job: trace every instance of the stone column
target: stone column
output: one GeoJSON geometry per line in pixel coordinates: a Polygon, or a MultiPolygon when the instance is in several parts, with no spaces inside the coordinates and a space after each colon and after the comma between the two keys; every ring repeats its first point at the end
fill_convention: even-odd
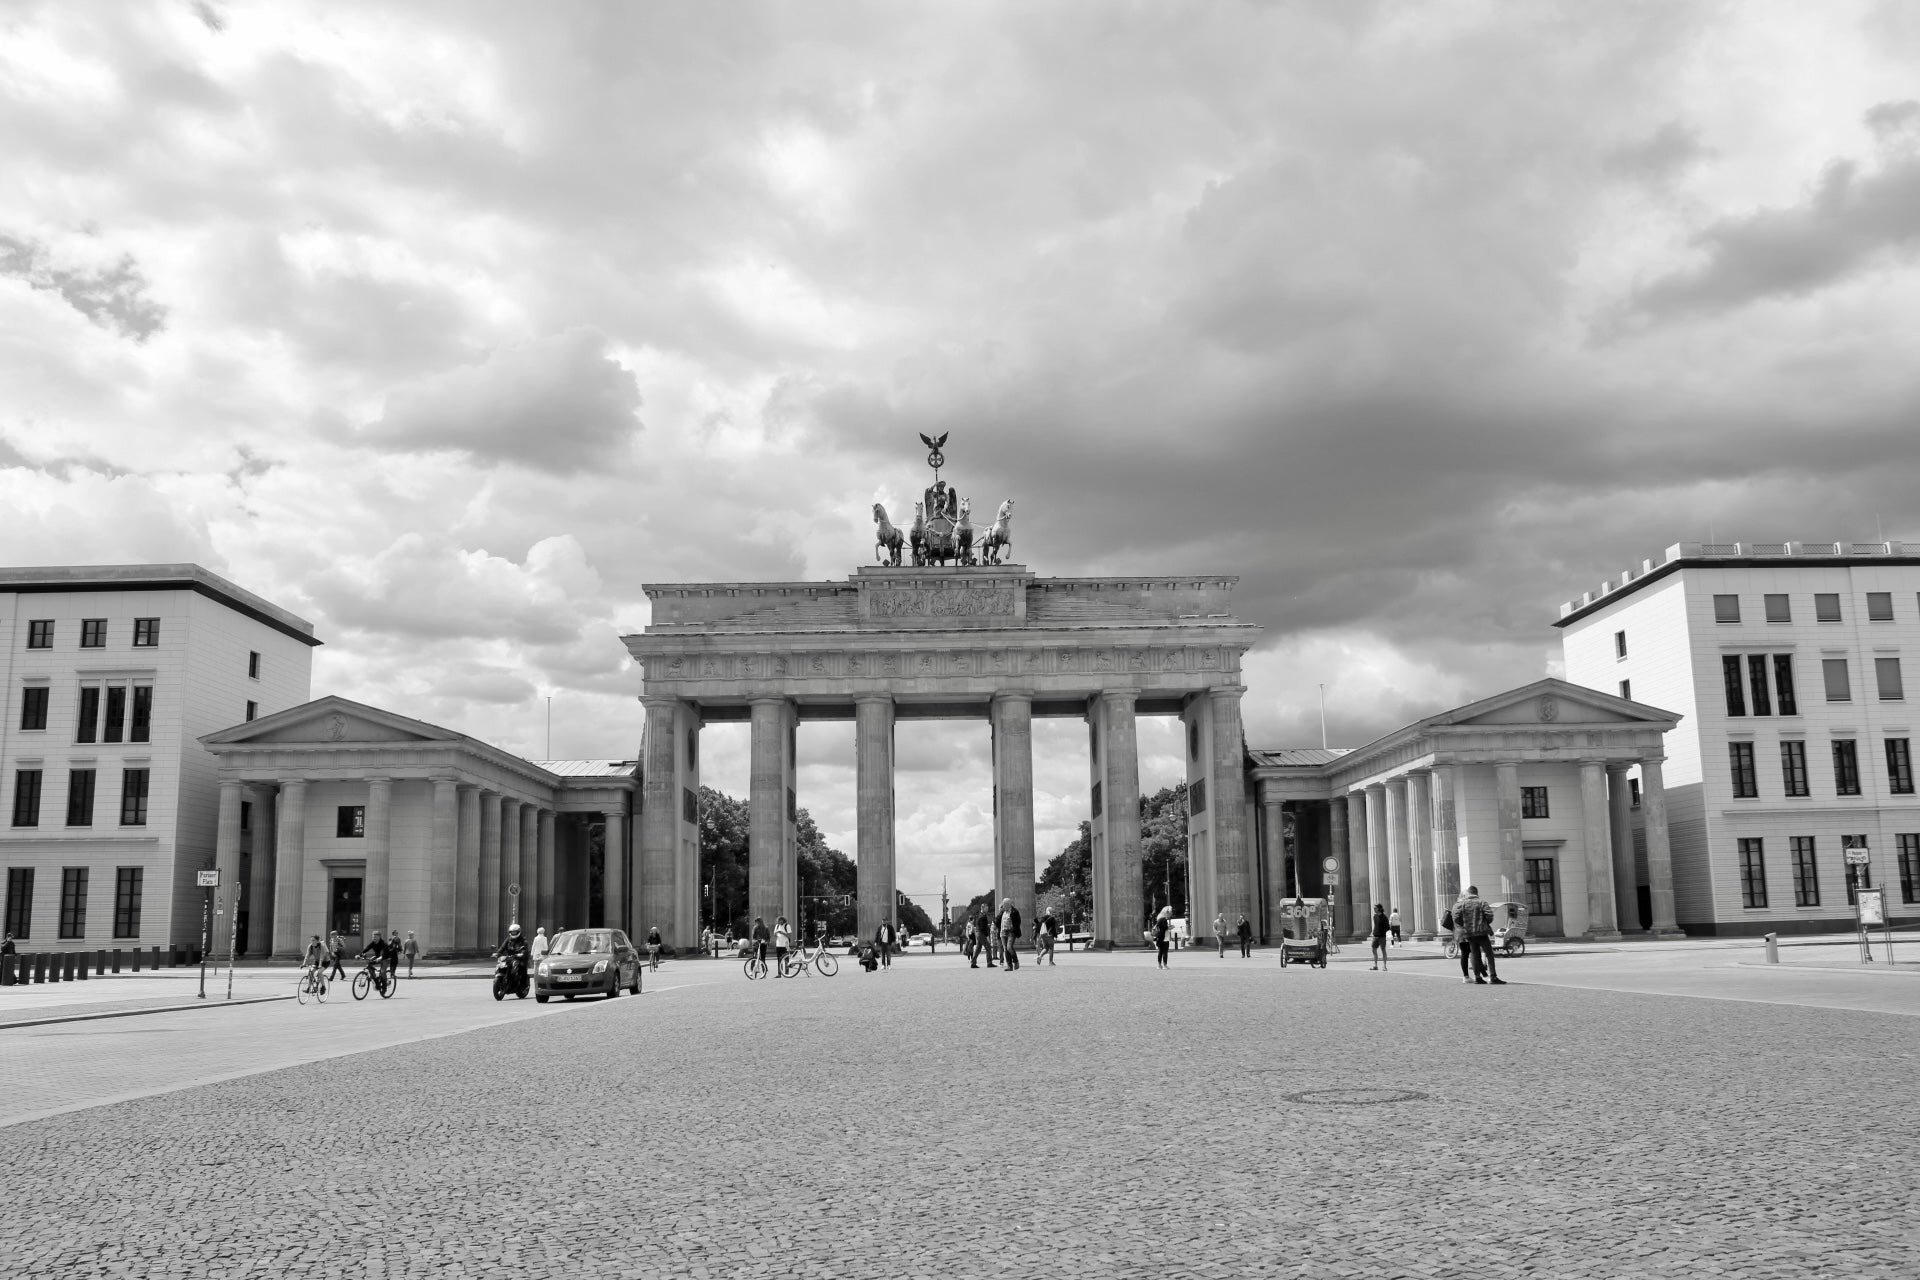
{"type": "Polygon", "coordinates": [[[219,881],[215,896],[222,910],[213,919],[209,951],[211,956],[226,957],[231,947],[233,916],[238,911],[240,894],[241,832],[241,807],[244,784],[238,778],[220,780],[216,836],[215,865],[219,881]]]}
{"type": "Polygon", "coordinates": [[[265,958],[272,954],[274,937],[272,927],[274,918],[275,870],[274,826],[277,810],[273,788],[257,786],[253,790],[253,835],[248,898],[249,923],[247,954],[248,958],[265,958]]]}
{"type": "Polygon", "coordinates": [[[1494,765],[1499,842],[1501,886],[1500,891],[1506,901],[1524,901],[1524,866],[1521,809],[1521,794],[1517,762],[1501,762],[1494,765]]]}
{"type": "Polygon", "coordinates": [[[1370,898],[1355,904],[1356,922],[1363,933],[1371,934],[1372,905],[1386,903],[1392,893],[1392,871],[1387,829],[1386,788],[1381,782],[1367,785],[1363,792],[1366,818],[1370,898]]]}
{"type": "Polygon", "coordinates": [[[1351,893],[1354,871],[1350,848],[1348,813],[1349,807],[1345,798],[1336,796],[1329,801],[1327,810],[1331,855],[1336,861],[1340,883],[1328,894],[1333,906],[1335,936],[1341,938],[1352,936],[1352,915],[1347,896],[1351,893]]]}
{"type": "Polygon", "coordinates": [[[457,781],[451,776],[433,777],[431,844],[429,863],[429,915],[424,935],[417,939],[424,952],[443,959],[454,951],[459,822],[459,793],[457,781]]]}
{"type": "Polygon", "coordinates": [[[521,892],[518,900],[519,918],[524,934],[530,937],[538,926],[547,922],[540,916],[539,853],[540,808],[536,803],[522,803],[520,814],[520,835],[518,876],[521,892]]]}
{"type": "Polygon", "coordinates": [[[1588,927],[1584,938],[1596,941],[1618,940],[1621,935],[1617,926],[1613,871],[1613,855],[1606,784],[1606,763],[1601,760],[1584,760],[1580,764],[1582,827],[1587,883],[1588,927]]]}
{"type": "Polygon", "coordinates": [[[1235,930],[1240,915],[1252,916],[1251,887],[1254,879],[1248,857],[1249,843],[1246,830],[1245,749],[1240,712],[1245,685],[1215,686],[1207,690],[1212,714],[1210,824],[1215,873],[1217,911],[1223,916],[1230,931],[1235,930]]]}
{"type": "MultiPolygon", "coordinates": [[[[1274,908],[1280,903],[1291,900],[1292,894],[1285,875],[1284,818],[1282,802],[1271,797],[1265,784],[1260,787],[1262,857],[1267,867],[1270,888],[1264,922],[1273,933],[1285,933],[1287,920],[1277,914],[1274,908]]],[[[1296,862],[1305,857],[1304,842],[1296,842],[1296,862]]],[[[1296,813],[1296,824],[1300,823],[1302,815],[1296,813]]],[[[1270,936],[1263,933],[1263,942],[1270,936]]]]}
{"type": "Polygon", "coordinates": [[[499,904],[502,851],[501,796],[497,792],[482,790],[478,798],[479,813],[478,888],[476,947],[490,947],[498,944],[499,934],[495,933],[500,910],[499,904]]]}
{"type": "MultiPolygon", "coordinates": [[[[895,812],[894,807],[894,706],[890,695],[872,694],[855,698],[857,929],[861,938],[870,940],[883,922],[896,922],[895,812]]],[[[770,928],[774,918],[769,914],[765,918],[770,928]]]]}
{"type": "Polygon", "coordinates": [[[550,936],[563,927],[556,914],[559,906],[556,896],[556,810],[542,808],[537,815],[537,899],[539,906],[539,923],[547,928],[550,936]]]}
{"type": "Polygon", "coordinates": [[[1035,861],[1032,774],[1031,692],[1002,690],[993,696],[990,707],[994,774],[995,860],[996,903],[1010,899],[1021,914],[1023,930],[1028,930],[1035,917],[1035,861]]]}
{"type": "Polygon", "coordinates": [[[1631,816],[1631,794],[1627,777],[1630,766],[1624,763],[1608,763],[1607,780],[1609,804],[1609,827],[1616,906],[1616,924],[1623,934],[1645,932],[1640,924],[1631,816]]]}
{"type": "Polygon", "coordinates": [[[461,952],[475,951],[479,945],[480,869],[480,789],[475,785],[463,784],[458,787],[458,821],[454,945],[461,952]]]}
{"type": "Polygon", "coordinates": [[[1349,874],[1347,881],[1349,909],[1347,922],[1349,939],[1362,938],[1368,935],[1370,927],[1372,885],[1370,848],[1368,832],[1367,796],[1364,790],[1346,793],[1345,804],[1351,851],[1349,874]]]}
{"type": "Polygon", "coordinates": [[[499,896],[496,928],[503,938],[510,925],[517,922],[521,905],[515,895],[508,892],[510,886],[518,886],[520,879],[520,861],[522,842],[522,810],[526,807],[522,801],[503,797],[501,821],[501,872],[498,887],[499,896]]]}
{"type": "Polygon", "coordinates": [[[1143,873],[1140,843],[1140,802],[1134,690],[1105,690],[1100,694],[1103,747],[1102,807],[1108,865],[1107,899],[1110,905],[1107,916],[1113,937],[1099,940],[1120,947],[1142,946],[1145,926],[1143,873]]]}
{"type": "Polygon", "coordinates": [[[391,780],[382,776],[368,779],[368,798],[364,821],[365,875],[363,886],[363,938],[370,940],[374,933],[384,934],[390,927],[391,780]]]}
{"type": "Polygon", "coordinates": [[[1405,774],[1388,779],[1384,792],[1387,845],[1390,882],[1385,898],[1389,916],[1397,909],[1402,913],[1403,931],[1411,926],[1412,868],[1408,831],[1408,808],[1407,783],[1405,774]]]}
{"type": "Polygon", "coordinates": [[[282,780],[277,818],[275,872],[276,888],[274,914],[274,951],[277,956],[298,957],[304,950],[305,940],[301,935],[302,889],[305,863],[304,818],[305,779],[282,780]]]}
{"type": "MultiPolygon", "coordinates": [[[[642,699],[646,715],[638,846],[635,870],[639,917],[664,929],[672,925],[680,824],[683,801],[677,775],[677,698],[649,696],[642,699]]],[[[675,937],[674,946],[685,946],[688,939],[675,937]]]]}
{"type": "MultiPolygon", "coordinates": [[[[636,925],[632,917],[626,875],[626,828],[625,813],[617,808],[604,811],[604,851],[605,863],[603,881],[604,917],[609,927],[622,930],[632,938],[636,925]]],[[[670,919],[663,927],[663,934],[672,928],[670,919]]],[[[640,929],[641,937],[645,937],[645,929],[640,929]]]]}
{"type": "Polygon", "coordinates": [[[1407,836],[1412,867],[1411,918],[1407,923],[1418,940],[1431,940],[1436,936],[1438,916],[1435,909],[1434,862],[1431,850],[1431,829],[1430,774],[1416,771],[1407,775],[1407,836]]]}
{"type": "Polygon", "coordinates": [[[1683,936],[1676,922],[1672,874],[1672,865],[1663,777],[1663,758],[1642,758],[1642,803],[1645,814],[1645,837],[1652,915],[1651,932],[1656,936],[1683,936]]]}
{"type": "Polygon", "coordinates": [[[1430,797],[1435,916],[1436,922],[1447,913],[1460,895],[1462,880],[1456,813],[1457,771],[1452,765],[1436,765],[1431,772],[1430,797]]]}
{"type": "Polygon", "coordinates": [[[788,732],[788,702],[783,698],[754,699],[750,709],[750,731],[748,916],[761,918],[770,931],[779,916],[786,914],[785,838],[787,819],[785,752],[788,732]]]}

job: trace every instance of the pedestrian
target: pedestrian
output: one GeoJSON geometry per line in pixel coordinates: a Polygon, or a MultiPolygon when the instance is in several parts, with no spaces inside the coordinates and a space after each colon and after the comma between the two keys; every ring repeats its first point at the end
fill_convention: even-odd
{"type": "Polygon", "coordinates": [[[1384,905],[1374,904],[1371,926],[1371,952],[1375,962],[1370,965],[1370,970],[1377,971],[1385,965],[1387,960],[1386,950],[1389,933],[1388,917],[1384,905]]]}
{"type": "Polygon", "coordinates": [[[1035,941],[1036,967],[1044,960],[1048,965],[1053,965],[1053,917],[1049,914],[1036,919],[1036,931],[1035,941]]]}
{"type": "Polygon", "coordinates": [[[737,950],[737,943],[735,935],[730,925],[726,932],[724,945],[726,953],[730,955],[734,954],[737,950]]]}
{"type": "Polygon", "coordinates": [[[1477,886],[1470,885],[1466,896],[1456,903],[1453,913],[1456,926],[1462,933],[1463,973],[1467,955],[1471,952],[1473,976],[1469,981],[1482,984],[1506,985],[1498,976],[1491,937],[1493,925],[1493,908],[1477,895],[1477,886]]]}
{"type": "Polygon", "coordinates": [[[700,948],[703,954],[713,953],[713,945],[715,938],[711,928],[703,928],[700,937],[700,948]]]}
{"type": "Polygon", "coordinates": [[[978,946],[978,932],[975,920],[968,917],[965,921],[963,948],[969,960],[969,967],[977,970],[979,957],[978,946]]]}
{"type": "Polygon", "coordinates": [[[1442,931],[1446,934],[1459,961],[1464,982],[1471,982],[1469,966],[1470,956],[1453,909],[1449,909],[1444,912],[1440,922],[1442,931]]]}
{"type": "Polygon", "coordinates": [[[1397,907],[1390,912],[1388,920],[1392,943],[1396,945],[1401,945],[1403,941],[1401,930],[1401,914],[1397,907]]]}
{"type": "Polygon", "coordinates": [[[890,921],[883,919],[876,928],[874,940],[882,968],[890,969],[890,961],[895,936],[893,926],[890,921]]]}
{"type": "Polygon", "coordinates": [[[386,951],[387,975],[390,982],[396,978],[398,965],[403,953],[400,932],[396,929],[390,931],[386,951]]]}
{"type": "Polygon", "coordinates": [[[773,941],[776,965],[776,978],[784,972],[785,961],[791,945],[791,931],[786,917],[782,915],[777,917],[773,930],[773,941]]]}
{"type": "Polygon", "coordinates": [[[1171,915],[1171,905],[1163,907],[1154,918],[1149,930],[1149,934],[1157,950],[1157,967],[1164,969],[1169,967],[1168,962],[1169,943],[1172,930],[1171,915]]]}
{"type": "Polygon", "coordinates": [[[414,977],[414,964],[420,952],[420,949],[413,931],[408,931],[402,950],[408,964],[408,975],[410,979],[414,977]]]}
{"type": "Polygon", "coordinates": [[[1227,928],[1223,913],[1217,913],[1213,923],[1213,929],[1217,944],[1219,958],[1224,958],[1224,952],[1226,941],[1227,928]]]}
{"type": "Polygon", "coordinates": [[[657,926],[650,926],[646,941],[649,957],[649,970],[657,971],[659,958],[663,942],[657,926]]]}
{"type": "Polygon", "coordinates": [[[1002,920],[1002,933],[1005,949],[1005,964],[1008,971],[1017,970],[1020,966],[1018,946],[1022,930],[1021,916],[1017,908],[1011,900],[1007,900],[1004,904],[1002,920]]]}
{"type": "Polygon", "coordinates": [[[762,916],[755,916],[749,932],[749,942],[754,956],[763,963],[766,961],[771,936],[762,916]]]}
{"type": "Polygon", "coordinates": [[[1241,958],[1250,958],[1252,931],[1248,918],[1243,914],[1239,916],[1236,931],[1240,947],[1241,958]]]}
{"type": "Polygon", "coordinates": [[[347,977],[343,964],[346,949],[343,936],[334,930],[329,936],[328,953],[331,963],[331,969],[328,975],[329,979],[338,978],[343,980],[347,977]]]}
{"type": "Polygon", "coordinates": [[[986,956],[988,969],[996,968],[996,959],[1000,945],[997,926],[997,918],[990,915],[984,904],[980,913],[980,922],[982,937],[987,949],[986,956]]]}

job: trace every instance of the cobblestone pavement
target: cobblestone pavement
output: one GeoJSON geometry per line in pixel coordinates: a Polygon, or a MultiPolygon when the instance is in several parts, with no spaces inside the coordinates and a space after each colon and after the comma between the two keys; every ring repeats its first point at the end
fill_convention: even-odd
{"type": "MultiPolygon", "coordinates": [[[[890,973],[747,983],[730,963],[670,965],[645,997],[560,1008],[484,1028],[0,1128],[8,1200],[0,1275],[38,1276],[1069,1276],[1911,1276],[1920,1229],[1910,1182],[1920,1021],[1884,1014],[1535,985],[1480,988],[1344,964],[1323,972],[1187,953],[1163,974],[1141,956],[1062,956],[1058,967],[975,972],[951,956],[897,962],[890,973]]],[[[264,1040],[316,1012],[344,1027],[369,1007],[331,1004],[320,1012],[273,1004],[230,1010],[220,1023],[264,1040]]],[[[468,983],[415,991],[414,1023],[471,1008],[468,983]]],[[[169,1034],[113,1053],[124,1071],[181,1047],[169,1034]]],[[[36,1043],[46,1067],[98,1050],[72,1039],[36,1043]]],[[[168,1014],[128,1022],[183,1024],[194,1015],[168,1014]]]]}

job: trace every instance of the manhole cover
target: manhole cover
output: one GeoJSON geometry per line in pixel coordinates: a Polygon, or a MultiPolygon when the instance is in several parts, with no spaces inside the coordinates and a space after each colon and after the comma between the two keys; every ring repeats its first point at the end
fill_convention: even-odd
{"type": "Polygon", "coordinates": [[[1429,1100],[1430,1095],[1412,1090],[1388,1088],[1326,1088],[1303,1091],[1287,1095],[1285,1100],[1305,1105],[1340,1106],[1368,1106],[1429,1100]]]}

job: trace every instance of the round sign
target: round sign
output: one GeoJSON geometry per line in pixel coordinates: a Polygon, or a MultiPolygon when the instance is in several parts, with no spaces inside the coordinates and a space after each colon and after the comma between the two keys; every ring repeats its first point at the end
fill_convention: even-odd
{"type": "Polygon", "coordinates": [[[510,897],[517,897],[520,893],[520,888],[517,883],[513,883],[508,886],[507,891],[510,897]]]}
{"type": "Polygon", "coordinates": [[[1335,857],[1329,856],[1323,859],[1322,866],[1324,871],[1329,872],[1336,872],[1338,869],[1338,861],[1335,857]]]}

